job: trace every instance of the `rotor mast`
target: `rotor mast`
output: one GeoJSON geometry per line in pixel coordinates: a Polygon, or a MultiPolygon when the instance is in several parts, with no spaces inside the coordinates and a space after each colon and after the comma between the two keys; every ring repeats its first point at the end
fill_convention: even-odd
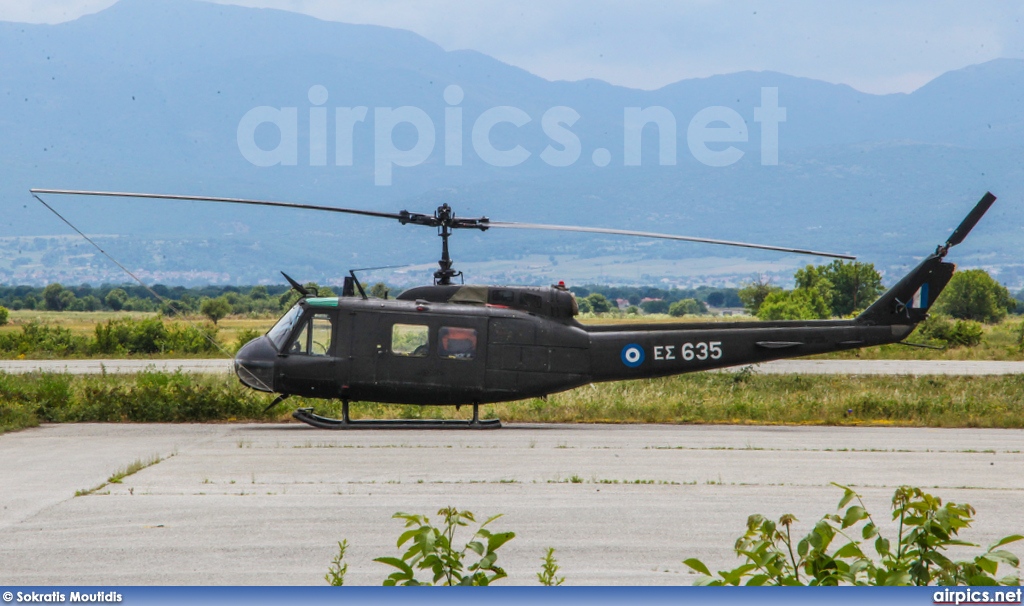
{"type": "Polygon", "coordinates": [[[462,276],[462,271],[456,272],[452,267],[453,263],[449,253],[448,239],[452,233],[452,221],[454,214],[451,208],[447,203],[444,203],[435,210],[435,217],[437,220],[438,234],[442,239],[442,254],[441,258],[438,262],[440,269],[434,272],[434,281],[435,285],[450,285],[453,278],[462,276]]]}

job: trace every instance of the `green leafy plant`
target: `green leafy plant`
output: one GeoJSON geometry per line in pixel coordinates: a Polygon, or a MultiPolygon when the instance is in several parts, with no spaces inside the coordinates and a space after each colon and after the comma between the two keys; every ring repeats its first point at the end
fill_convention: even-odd
{"type": "Polygon", "coordinates": [[[942,503],[941,499],[914,487],[904,486],[896,489],[892,502],[892,519],[899,523],[895,542],[883,537],[859,494],[848,487],[834,484],[845,492],[837,508],[844,513],[825,515],[803,539],[795,541],[790,530],[797,519],[790,514],[783,515],[776,523],[758,514],[748,517],[746,534],[736,541],[735,552],[746,561],[737,568],[712,575],[704,563],[694,558],[684,560],[686,565],[703,576],[695,583],[699,585],[984,585],[1020,585],[1020,571],[996,578],[1001,563],[1018,569],[1020,559],[1000,547],[1024,538],[1020,535],[1010,535],[995,542],[985,551],[972,559],[953,561],[943,553],[950,546],[978,546],[958,539],[959,531],[970,526],[975,511],[969,504],[942,503]],[[867,556],[865,543],[873,540],[874,556],[867,556]],[[837,548],[831,547],[837,539],[842,544],[837,548]]]}
{"type": "Polygon", "coordinates": [[[537,573],[537,577],[540,584],[544,586],[558,586],[564,584],[565,578],[557,576],[559,569],[558,563],[554,556],[555,548],[549,547],[546,551],[545,556],[542,557],[542,568],[541,572],[537,573]]]}
{"type": "Polygon", "coordinates": [[[971,320],[952,320],[947,316],[936,314],[928,317],[919,327],[919,332],[926,337],[946,341],[949,347],[973,347],[981,343],[984,332],[983,326],[978,322],[971,320]]]}
{"type": "Polygon", "coordinates": [[[330,586],[344,586],[344,578],[348,569],[348,564],[343,562],[348,545],[347,539],[338,543],[339,550],[337,555],[333,560],[324,578],[330,586]]]}
{"type": "Polygon", "coordinates": [[[441,528],[432,525],[426,516],[402,513],[397,513],[392,517],[405,521],[406,531],[401,534],[397,542],[398,548],[409,545],[401,557],[379,557],[375,561],[397,568],[383,583],[384,586],[441,585],[462,585],[485,586],[507,576],[504,570],[497,565],[497,549],[516,536],[511,532],[492,532],[485,527],[502,515],[492,516],[479,525],[477,530],[461,549],[455,547],[456,530],[476,521],[472,513],[448,506],[437,513],[445,519],[441,528]],[[430,579],[424,582],[416,578],[416,570],[429,571],[430,579]],[[469,552],[475,553],[480,559],[471,563],[466,559],[469,552]]]}

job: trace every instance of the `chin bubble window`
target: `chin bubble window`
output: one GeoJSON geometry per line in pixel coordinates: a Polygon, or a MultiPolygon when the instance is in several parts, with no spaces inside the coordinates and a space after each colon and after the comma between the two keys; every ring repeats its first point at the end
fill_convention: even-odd
{"type": "Polygon", "coordinates": [[[392,334],[391,352],[395,355],[410,357],[425,357],[429,349],[429,331],[427,325],[393,324],[392,334]]]}
{"type": "Polygon", "coordinates": [[[477,330],[470,328],[448,327],[441,327],[439,331],[439,355],[444,358],[461,359],[474,359],[477,347],[477,330]]]}

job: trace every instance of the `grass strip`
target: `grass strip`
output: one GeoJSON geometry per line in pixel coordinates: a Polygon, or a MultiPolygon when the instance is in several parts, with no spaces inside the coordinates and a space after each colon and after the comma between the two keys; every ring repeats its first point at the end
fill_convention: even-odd
{"type": "MultiPolygon", "coordinates": [[[[698,373],[666,378],[590,385],[544,398],[482,406],[482,414],[512,422],[869,425],[1024,428],[1024,376],[917,376],[767,375],[743,371],[732,373],[698,373]]],[[[291,409],[313,405],[321,415],[340,417],[340,402],[293,398],[270,413],[263,412],[271,396],[242,387],[232,376],[145,372],[132,375],[0,374],[0,433],[48,422],[164,422],[288,421],[291,409]]],[[[354,403],[352,408],[353,418],[469,418],[470,407],[426,407],[354,403]]]]}
{"type": "Polygon", "coordinates": [[[137,459],[125,467],[116,471],[104,482],[90,489],[83,489],[75,492],[75,497],[86,496],[95,493],[110,484],[121,483],[123,479],[136,473],[148,467],[155,465],[165,459],[157,455],[153,455],[147,459],[137,459]]]}

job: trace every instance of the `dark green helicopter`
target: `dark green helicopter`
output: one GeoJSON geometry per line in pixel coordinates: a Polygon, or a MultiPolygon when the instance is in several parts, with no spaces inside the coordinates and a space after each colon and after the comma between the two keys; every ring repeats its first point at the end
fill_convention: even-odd
{"type": "Polygon", "coordinates": [[[561,284],[549,287],[491,286],[452,284],[463,275],[453,269],[447,242],[454,230],[508,228],[586,232],[711,243],[847,259],[852,256],[791,248],[616,229],[491,221],[487,218],[458,218],[446,203],[431,215],[406,212],[390,213],[303,204],[230,198],[35,189],[32,194],[68,194],[205,201],[326,211],[384,218],[436,228],[442,240],[442,253],[432,286],[413,287],[393,299],[369,298],[353,272],[346,278],[342,297],[321,297],[284,275],[302,297],[266,334],[241,347],[235,358],[235,370],[242,383],[254,389],[279,394],[268,409],[292,395],[343,401],[343,419],[330,419],[303,407],[293,417],[318,428],[339,429],[363,427],[501,427],[498,419],[480,420],[478,405],[542,396],[595,382],[650,378],[898,342],[909,335],[950,280],[956,266],[943,260],[951,247],[960,244],[997,198],[988,192],[944,243],[856,318],[844,320],[583,325],[574,319],[579,312],[573,295],[561,284]],[[348,411],[351,400],[401,404],[473,406],[472,421],[350,420],[348,411]]]}

